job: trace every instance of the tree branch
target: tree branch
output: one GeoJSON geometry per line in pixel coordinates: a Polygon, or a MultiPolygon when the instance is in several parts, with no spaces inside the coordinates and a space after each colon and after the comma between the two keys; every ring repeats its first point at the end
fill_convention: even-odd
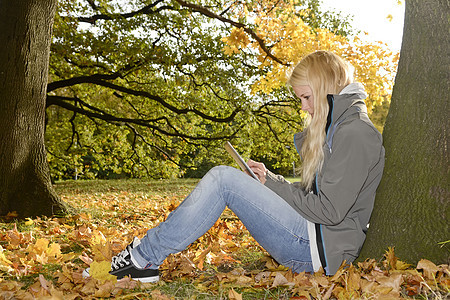
{"type": "Polygon", "coordinates": [[[85,22],[87,23],[94,24],[98,20],[112,20],[119,17],[124,19],[133,17],[140,14],[150,14],[157,13],[165,9],[169,9],[174,10],[175,8],[171,6],[163,6],[159,7],[155,10],[152,9],[155,7],[160,3],[164,1],[165,0],[157,0],[155,2],[145,6],[139,10],[128,13],[118,14],[100,14],[94,15],[90,17],[80,17],[77,19],[81,22],[85,22]]]}
{"type": "Polygon", "coordinates": [[[147,119],[149,120],[127,118],[117,117],[99,109],[91,106],[77,98],[73,98],[47,95],[47,107],[54,105],[64,108],[68,110],[88,117],[102,120],[116,125],[133,124],[149,128],[157,131],[167,136],[178,137],[190,140],[206,140],[208,141],[229,139],[236,135],[240,129],[239,127],[236,131],[229,135],[217,136],[193,136],[181,133],[176,130],[174,126],[170,124],[169,120],[165,117],[154,119],[147,119]],[[163,120],[174,130],[170,132],[150,123],[155,122],[163,120]],[[81,107],[79,107],[67,102],[67,100],[76,101],[83,104],[87,107],[94,111],[87,110],[81,107]]]}
{"type": "Polygon", "coordinates": [[[198,12],[208,17],[219,20],[225,23],[227,23],[237,28],[241,28],[254,39],[256,40],[261,48],[267,55],[269,57],[280,64],[288,66],[289,64],[282,61],[273,55],[270,51],[265,44],[264,40],[259,37],[253,30],[249,28],[244,24],[231,20],[215,13],[202,6],[195,4],[186,2],[182,0],[175,0],[182,6],[192,9],[192,11],[198,12]]]}
{"type": "Polygon", "coordinates": [[[123,92],[131,95],[144,97],[155,101],[171,111],[178,114],[186,114],[191,112],[203,118],[204,119],[219,123],[227,123],[233,121],[238,112],[240,112],[241,108],[236,108],[229,116],[222,118],[208,115],[194,108],[188,108],[180,109],[168,103],[163,98],[151,94],[145,91],[136,90],[125,87],[106,81],[120,77],[120,74],[116,74],[118,72],[109,75],[103,74],[96,74],[88,76],[82,76],[53,82],[48,84],[47,90],[48,92],[53,91],[59,88],[71,86],[84,83],[90,83],[109,88],[114,90],[123,92]]]}
{"type": "MultiPolygon", "coordinates": [[[[237,22],[227,18],[223,17],[223,11],[221,14],[217,14],[207,9],[206,7],[192,3],[186,2],[182,0],[174,0],[177,2],[183,7],[189,8],[193,11],[201,14],[210,18],[219,20],[223,22],[231,25],[238,28],[241,28],[255,40],[256,40],[259,45],[263,51],[269,57],[273,60],[285,66],[289,66],[289,63],[284,62],[272,54],[268,47],[266,45],[263,39],[258,36],[253,30],[249,28],[244,24],[237,22]]],[[[77,19],[81,22],[86,22],[94,25],[97,20],[112,20],[117,17],[124,18],[124,19],[133,17],[140,14],[151,14],[156,13],[165,9],[175,10],[175,8],[171,6],[163,6],[159,7],[155,10],[152,9],[165,0],[158,0],[138,10],[129,13],[117,14],[100,14],[94,15],[90,17],[80,17],[77,19]]]]}
{"type": "Polygon", "coordinates": [[[140,161],[140,157],[138,154],[135,150],[135,146],[136,138],[138,137],[147,145],[152,148],[154,148],[159,152],[166,156],[168,160],[169,160],[176,165],[180,167],[184,167],[173,159],[169,153],[160,147],[156,145],[151,144],[147,141],[145,137],[140,134],[137,129],[135,129],[132,125],[128,124],[125,125],[133,132],[134,136],[133,144],[132,147],[134,151],[134,153],[139,159],[140,161]]]}

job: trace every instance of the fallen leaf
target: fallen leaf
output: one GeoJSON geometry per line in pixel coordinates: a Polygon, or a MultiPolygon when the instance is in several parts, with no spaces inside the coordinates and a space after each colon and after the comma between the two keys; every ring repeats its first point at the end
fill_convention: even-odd
{"type": "Polygon", "coordinates": [[[393,292],[396,296],[400,294],[400,288],[403,281],[403,275],[400,273],[395,273],[388,276],[377,278],[377,281],[380,285],[379,290],[385,288],[387,292],[385,293],[389,293],[393,292]]]}
{"type": "Polygon", "coordinates": [[[0,270],[6,272],[10,272],[14,270],[11,267],[11,266],[13,263],[5,256],[4,251],[4,250],[0,244],[0,270]]]}
{"type": "Polygon", "coordinates": [[[170,299],[167,295],[163,294],[160,290],[156,289],[151,292],[151,299],[158,300],[170,300],[170,299]]]}
{"type": "Polygon", "coordinates": [[[327,291],[322,298],[323,300],[327,300],[331,297],[333,289],[334,289],[335,285],[335,283],[333,283],[327,291]]]}
{"type": "Polygon", "coordinates": [[[435,276],[439,269],[434,263],[430,261],[425,259],[421,259],[418,263],[417,268],[418,270],[422,269],[425,277],[427,279],[434,280],[435,278],[435,276]]]}
{"type": "Polygon", "coordinates": [[[106,281],[98,287],[94,294],[94,297],[105,298],[110,297],[111,293],[115,286],[115,281],[111,280],[110,281],[106,281]]]}
{"type": "Polygon", "coordinates": [[[385,254],[385,261],[388,266],[393,269],[396,269],[397,263],[397,257],[395,256],[394,249],[393,247],[388,247],[388,249],[385,254]]]}
{"type": "Polygon", "coordinates": [[[40,273],[38,278],[42,288],[47,291],[49,292],[49,287],[51,284],[46,280],[42,274],[41,275],[40,273]]]}
{"type": "Polygon", "coordinates": [[[138,281],[134,280],[133,280],[129,277],[124,277],[116,282],[115,287],[115,288],[122,289],[133,289],[137,287],[139,283],[138,281]]]}
{"type": "Polygon", "coordinates": [[[276,272],[274,280],[272,286],[272,288],[280,286],[288,285],[289,282],[288,281],[281,273],[277,272],[276,272]]]}
{"type": "Polygon", "coordinates": [[[24,225],[29,226],[33,225],[34,223],[34,221],[30,218],[26,218],[27,221],[24,222],[24,225]]]}
{"type": "Polygon", "coordinates": [[[259,273],[255,276],[255,282],[259,283],[263,283],[268,281],[269,280],[270,280],[272,272],[268,271],[264,271],[259,273]]]}
{"type": "Polygon", "coordinates": [[[81,293],[87,295],[92,295],[95,293],[96,289],[96,280],[89,278],[85,284],[83,285],[82,286],[80,290],[81,293]]]}
{"type": "Polygon", "coordinates": [[[233,290],[235,289],[230,289],[228,295],[229,300],[242,300],[242,295],[235,291],[233,290]]]}
{"type": "Polygon", "coordinates": [[[96,279],[103,283],[107,281],[114,281],[115,284],[117,277],[108,273],[111,271],[111,263],[107,261],[103,261],[97,262],[95,261],[91,263],[89,272],[91,277],[96,279]]]}

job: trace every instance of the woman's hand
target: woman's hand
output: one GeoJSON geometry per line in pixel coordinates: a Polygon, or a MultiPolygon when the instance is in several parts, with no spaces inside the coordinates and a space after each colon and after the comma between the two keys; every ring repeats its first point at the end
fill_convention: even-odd
{"type": "Polygon", "coordinates": [[[267,172],[268,170],[263,163],[254,161],[250,159],[247,162],[248,165],[259,179],[262,184],[265,184],[267,172]]]}

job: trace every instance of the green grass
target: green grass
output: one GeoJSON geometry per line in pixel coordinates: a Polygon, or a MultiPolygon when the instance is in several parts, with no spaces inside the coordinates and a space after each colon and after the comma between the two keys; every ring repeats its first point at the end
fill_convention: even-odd
{"type": "Polygon", "coordinates": [[[119,191],[126,191],[131,193],[140,192],[149,192],[162,193],[166,192],[177,193],[188,192],[193,189],[200,179],[163,179],[159,180],[153,179],[116,179],[114,180],[73,180],[56,182],[54,186],[58,192],[65,193],[69,193],[73,192],[80,193],[101,193],[119,191]]]}
{"type": "MultiPolygon", "coordinates": [[[[140,192],[167,193],[189,193],[201,179],[190,178],[185,179],[124,179],[102,180],[79,180],[57,181],[54,185],[58,193],[102,193],[116,191],[126,191],[131,193],[140,192]]],[[[295,182],[300,181],[299,177],[286,177],[286,181],[295,182]]]]}

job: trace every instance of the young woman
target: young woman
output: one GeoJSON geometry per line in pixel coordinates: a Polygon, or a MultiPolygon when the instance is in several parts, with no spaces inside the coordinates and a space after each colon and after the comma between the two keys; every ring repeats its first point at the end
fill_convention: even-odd
{"type": "MultiPolygon", "coordinates": [[[[384,165],[384,150],[381,136],[367,116],[367,110],[363,100],[366,96],[361,84],[353,83],[351,67],[337,55],[324,51],[317,51],[305,57],[294,69],[288,82],[297,97],[301,99],[302,109],[309,113],[309,124],[305,131],[294,135],[294,143],[302,159],[302,182],[292,184],[267,170],[264,164],[250,160],[248,163],[261,182],[232,167],[222,166],[215,167],[206,174],[187,198],[168,216],[167,220],[150,230],[142,240],[135,239],[127,248],[112,259],[110,273],[120,278],[127,276],[143,282],[153,282],[159,280],[158,267],[168,255],[183,250],[213,226],[225,208],[229,207],[240,219],[258,243],[280,263],[296,272],[315,272],[322,266],[328,275],[334,274],[343,262],[352,262],[358,255],[362,246],[373,206],[376,190],[381,178],[384,165]]],[[[83,274],[89,277],[89,268],[83,274]]]]}

